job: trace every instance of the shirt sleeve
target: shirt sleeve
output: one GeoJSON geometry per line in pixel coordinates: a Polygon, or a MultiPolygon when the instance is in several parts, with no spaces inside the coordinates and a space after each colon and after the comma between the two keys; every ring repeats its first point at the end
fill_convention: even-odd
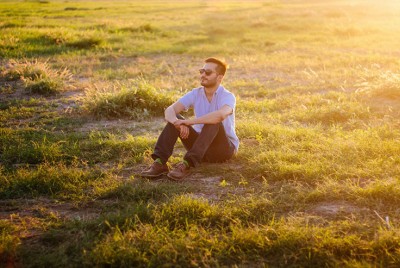
{"type": "Polygon", "coordinates": [[[222,106],[227,105],[230,107],[234,110],[235,110],[236,103],[236,99],[234,95],[232,94],[228,94],[222,99],[220,107],[224,107],[222,106]]]}
{"type": "Polygon", "coordinates": [[[185,108],[185,110],[187,110],[194,105],[195,95],[195,93],[193,89],[192,91],[191,91],[187,93],[182,97],[178,100],[185,108]]]}

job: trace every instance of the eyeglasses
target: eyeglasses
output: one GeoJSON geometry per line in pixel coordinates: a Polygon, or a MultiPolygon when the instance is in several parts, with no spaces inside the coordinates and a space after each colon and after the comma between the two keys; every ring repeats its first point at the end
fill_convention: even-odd
{"type": "Polygon", "coordinates": [[[206,75],[207,76],[208,76],[215,72],[215,73],[217,72],[212,70],[206,69],[199,69],[199,73],[201,74],[205,73],[206,75]]]}

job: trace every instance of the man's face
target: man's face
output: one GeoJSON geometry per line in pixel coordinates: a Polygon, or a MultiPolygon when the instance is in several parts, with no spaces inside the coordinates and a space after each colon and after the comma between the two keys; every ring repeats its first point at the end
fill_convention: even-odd
{"type": "Polygon", "coordinates": [[[221,83],[222,79],[223,76],[217,73],[216,68],[217,68],[217,64],[211,62],[207,62],[200,71],[200,81],[202,86],[207,87],[212,87],[216,85],[221,83]]]}

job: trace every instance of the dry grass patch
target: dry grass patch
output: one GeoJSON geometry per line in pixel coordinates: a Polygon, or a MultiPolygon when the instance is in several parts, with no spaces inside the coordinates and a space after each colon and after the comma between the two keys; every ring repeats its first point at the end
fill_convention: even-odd
{"type": "Polygon", "coordinates": [[[86,95],[84,101],[84,106],[88,112],[98,118],[118,118],[125,117],[137,119],[141,119],[156,115],[162,115],[166,107],[173,103],[173,98],[162,91],[153,87],[149,82],[142,78],[140,78],[124,83],[107,84],[102,87],[94,85],[86,90],[86,95]]]}
{"type": "Polygon", "coordinates": [[[67,68],[57,69],[52,68],[47,61],[31,60],[20,61],[10,60],[5,64],[5,68],[1,72],[0,77],[7,81],[23,81],[26,91],[37,94],[46,95],[52,95],[62,91],[66,85],[65,82],[72,80],[72,75],[67,68]]]}
{"type": "Polygon", "coordinates": [[[378,67],[374,69],[364,69],[362,75],[361,81],[357,85],[358,89],[357,93],[364,94],[371,98],[378,98],[390,100],[398,102],[400,101],[400,73],[394,73],[396,72],[382,70],[382,69],[378,67]]]}

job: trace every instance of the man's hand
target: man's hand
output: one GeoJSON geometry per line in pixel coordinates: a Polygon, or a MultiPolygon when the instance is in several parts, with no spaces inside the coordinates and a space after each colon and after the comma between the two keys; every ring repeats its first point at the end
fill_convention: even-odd
{"type": "Polygon", "coordinates": [[[183,139],[187,139],[189,136],[189,127],[185,125],[183,125],[183,124],[179,126],[180,136],[183,139]]]}
{"type": "Polygon", "coordinates": [[[173,123],[176,129],[177,128],[179,130],[181,125],[184,123],[182,122],[186,120],[177,119],[177,120],[173,122],[173,123]]]}
{"type": "Polygon", "coordinates": [[[180,132],[180,136],[183,140],[184,139],[188,138],[189,134],[189,127],[187,125],[187,120],[183,120],[179,119],[174,122],[174,124],[175,128],[180,132]]]}

